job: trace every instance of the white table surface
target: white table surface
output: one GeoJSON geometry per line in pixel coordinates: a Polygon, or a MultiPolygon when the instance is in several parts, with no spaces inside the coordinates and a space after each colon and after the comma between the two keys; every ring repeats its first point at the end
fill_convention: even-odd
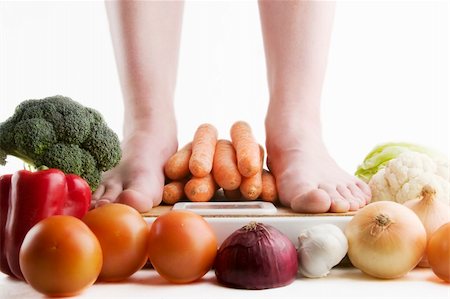
{"type": "MultiPolygon", "coordinates": [[[[211,299],[221,298],[244,299],[263,298],[409,298],[431,298],[436,299],[443,298],[450,299],[450,284],[446,284],[436,278],[430,269],[415,269],[402,278],[394,280],[381,280],[372,278],[353,268],[334,268],[328,277],[317,279],[310,279],[299,277],[290,285],[285,287],[265,290],[240,290],[228,288],[218,285],[215,278],[214,272],[210,271],[200,280],[194,283],[181,285],[171,284],[162,278],[153,270],[145,269],[138,272],[124,282],[116,283],[96,283],[78,296],[71,298],[145,298],[149,299],[168,298],[194,298],[198,299],[205,298],[211,299]]],[[[0,299],[22,299],[45,298],[45,296],[35,291],[25,283],[11,279],[0,273],[0,299]]]]}

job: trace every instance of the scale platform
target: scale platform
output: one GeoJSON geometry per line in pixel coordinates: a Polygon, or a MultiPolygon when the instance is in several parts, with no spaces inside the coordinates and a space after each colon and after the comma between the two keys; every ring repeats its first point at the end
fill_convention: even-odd
{"type": "Polygon", "coordinates": [[[253,221],[259,222],[273,226],[288,236],[293,243],[297,245],[297,239],[301,231],[312,226],[326,223],[335,225],[344,230],[346,225],[351,219],[355,212],[341,213],[305,214],[296,213],[289,209],[284,207],[276,206],[271,203],[260,201],[240,202],[181,202],[177,203],[173,206],[163,205],[153,208],[150,212],[143,214],[146,221],[151,223],[160,215],[171,210],[188,210],[203,216],[206,221],[211,225],[217,236],[219,245],[231,234],[238,229],[253,221]]]}

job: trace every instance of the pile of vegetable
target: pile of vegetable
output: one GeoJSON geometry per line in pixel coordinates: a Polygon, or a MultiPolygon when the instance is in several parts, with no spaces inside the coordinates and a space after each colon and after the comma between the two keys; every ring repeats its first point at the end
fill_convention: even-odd
{"type": "Polygon", "coordinates": [[[368,183],[372,192],[372,203],[365,207],[357,213],[347,227],[346,232],[349,242],[349,257],[353,264],[364,272],[379,278],[393,278],[402,276],[416,266],[432,268],[434,272],[447,273],[447,278],[450,271],[450,248],[441,233],[438,241],[434,242],[430,251],[431,238],[443,227],[450,223],[450,198],[449,161],[445,156],[435,151],[423,146],[407,143],[387,143],[378,146],[368,154],[356,171],[356,175],[368,183]],[[435,263],[428,262],[431,258],[435,263]],[[440,246],[440,251],[436,249],[440,246]]]}
{"type": "Polygon", "coordinates": [[[0,271],[16,278],[24,279],[19,264],[19,253],[23,240],[30,229],[41,220],[54,215],[70,215],[81,219],[87,213],[91,200],[91,191],[88,184],[81,178],[72,174],[66,174],[56,169],[49,169],[36,172],[21,170],[12,175],[0,175],[0,271]]]}
{"type": "Polygon", "coordinates": [[[150,227],[136,210],[126,205],[114,203],[102,206],[86,213],[81,219],[67,215],[54,215],[44,218],[26,232],[16,259],[22,275],[15,277],[25,281],[36,290],[48,296],[73,296],[81,293],[97,281],[118,282],[126,279],[139,270],[150,260],[153,266],[160,275],[172,283],[190,283],[203,277],[212,267],[217,253],[217,239],[211,227],[201,216],[188,211],[172,211],[158,217],[150,227]]]}
{"type": "Polygon", "coordinates": [[[149,226],[136,210],[128,206],[120,204],[109,204],[90,211],[80,219],[72,216],[60,215],[48,217],[37,223],[26,235],[20,250],[19,260],[24,279],[36,290],[48,296],[72,296],[77,295],[97,281],[121,281],[127,278],[143,267],[147,260],[148,252],[149,226]]]}
{"type": "Polygon", "coordinates": [[[405,275],[427,257],[431,268],[436,275],[447,282],[450,282],[450,224],[448,220],[434,231],[428,234],[420,218],[407,206],[391,201],[379,201],[368,205],[357,212],[345,229],[345,234],[348,240],[348,255],[353,265],[365,273],[378,278],[389,279],[398,278],[405,275]]]}
{"type": "Polygon", "coordinates": [[[100,182],[101,172],[106,171],[117,165],[121,157],[120,143],[116,134],[107,125],[102,116],[98,111],[83,106],[70,98],[62,96],[53,96],[38,100],[26,100],[17,106],[13,115],[8,119],[0,124],[0,165],[5,164],[7,155],[16,156],[34,168],[56,168],[68,174],[76,174],[86,180],[94,192],[100,182]]]}
{"type": "Polygon", "coordinates": [[[450,182],[449,169],[450,165],[447,158],[443,155],[431,149],[418,145],[406,143],[386,143],[376,147],[365,157],[363,162],[358,168],[355,175],[362,179],[370,186],[372,193],[372,201],[389,200],[403,203],[408,200],[418,198],[424,186],[429,185],[434,188],[439,199],[448,204],[450,203],[450,182]]]}
{"type": "Polygon", "coordinates": [[[232,125],[230,132],[231,141],[223,139],[218,140],[218,133],[216,128],[210,124],[203,124],[196,130],[193,140],[178,151],[165,163],[164,171],[168,182],[164,187],[162,202],[172,205],[186,197],[192,202],[203,202],[211,200],[218,189],[222,189],[226,198],[232,200],[242,199],[253,200],[259,198],[265,201],[275,202],[278,197],[274,178],[270,172],[263,168],[264,150],[256,141],[252,134],[252,130],[246,122],[238,121],[232,125]]]}
{"type": "Polygon", "coordinates": [[[214,230],[203,217],[188,211],[171,211],[161,215],[149,226],[140,214],[131,207],[120,204],[108,204],[87,212],[81,219],[66,215],[54,215],[41,220],[28,231],[21,246],[18,260],[23,279],[38,291],[48,296],[71,296],[79,294],[97,281],[121,282],[142,268],[149,260],[158,274],[169,282],[174,284],[189,283],[199,280],[213,267],[218,283],[233,288],[258,290],[285,286],[302,276],[312,278],[324,277],[347,253],[353,265],[365,273],[376,278],[391,279],[403,276],[416,266],[426,253],[433,273],[444,281],[450,282],[450,221],[441,226],[432,234],[428,243],[425,229],[418,216],[405,205],[389,201],[381,201],[368,205],[357,212],[344,231],[332,224],[321,224],[305,229],[299,233],[297,248],[283,233],[267,224],[252,222],[229,235],[219,248],[214,230]]]}

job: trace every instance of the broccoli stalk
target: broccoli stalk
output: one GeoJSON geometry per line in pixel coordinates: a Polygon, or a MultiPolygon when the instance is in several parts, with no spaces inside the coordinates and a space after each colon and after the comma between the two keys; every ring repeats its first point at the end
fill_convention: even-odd
{"type": "Polygon", "coordinates": [[[15,156],[36,168],[46,167],[51,168],[57,168],[67,173],[72,173],[83,177],[89,184],[93,192],[98,187],[102,170],[106,171],[117,165],[121,157],[120,143],[118,137],[107,125],[100,113],[90,108],[86,107],[67,97],[59,96],[54,96],[38,100],[27,100],[17,106],[14,114],[0,125],[0,164],[5,165],[7,155],[15,156]]]}

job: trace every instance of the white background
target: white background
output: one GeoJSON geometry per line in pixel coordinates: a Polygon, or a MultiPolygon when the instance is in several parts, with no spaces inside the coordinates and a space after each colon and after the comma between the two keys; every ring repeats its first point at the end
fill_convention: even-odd
{"type": "MultiPolygon", "coordinates": [[[[377,144],[388,141],[405,141],[425,144],[448,154],[449,120],[449,56],[449,5],[444,1],[401,2],[383,1],[338,2],[322,102],[324,137],[331,153],[340,165],[349,172],[353,172],[366,154],[377,144]]],[[[101,111],[112,128],[121,136],[122,130],[122,99],[103,2],[0,2],[0,121],[5,120],[21,100],[62,94],[101,111]]],[[[264,119],[268,100],[264,56],[257,3],[253,1],[186,2],[176,100],[180,145],[191,139],[198,125],[208,121],[217,127],[221,138],[229,138],[229,128],[234,121],[241,119],[250,123],[259,142],[264,143],[264,119]]],[[[6,167],[0,167],[0,174],[12,171],[20,167],[20,163],[11,163],[6,167]]]]}

